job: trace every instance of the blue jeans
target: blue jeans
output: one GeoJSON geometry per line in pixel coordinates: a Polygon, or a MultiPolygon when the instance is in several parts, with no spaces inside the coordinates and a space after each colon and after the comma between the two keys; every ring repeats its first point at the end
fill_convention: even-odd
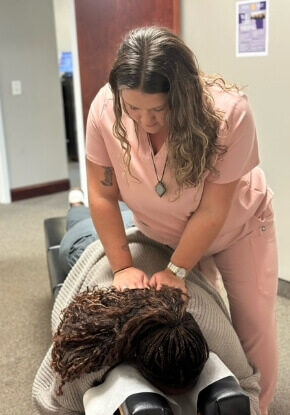
{"type": "MultiPolygon", "coordinates": [[[[88,245],[99,239],[98,235],[94,227],[90,214],[89,208],[84,206],[75,206],[68,211],[67,218],[67,231],[61,242],[59,251],[61,266],[67,274],[80,257],[88,245]]],[[[125,229],[127,229],[134,226],[133,217],[132,213],[124,204],[120,203],[121,211],[125,229]]]]}

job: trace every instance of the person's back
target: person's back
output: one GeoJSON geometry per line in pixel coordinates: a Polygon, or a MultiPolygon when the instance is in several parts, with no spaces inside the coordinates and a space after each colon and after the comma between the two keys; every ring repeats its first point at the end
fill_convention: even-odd
{"type": "MultiPolygon", "coordinates": [[[[221,299],[212,287],[197,273],[190,273],[188,283],[191,297],[187,309],[197,322],[211,350],[217,354],[239,380],[242,386],[249,395],[251,402],[252,414],[258,415],[259,375],[255,369],[248,363],[238,339],[232,327],[224,305],[221,299]]],[[[95,286],[102,287],[109,287],[112,283],[112,274],[102,246],[100,242],[96,242],[90,245],[70,273],[56,300],[52,315],[53,331],[55,332],[61,320],[60,310],[70,305],[75,295],[87,289],[92,290],[95,286]]],[[[101,381],[105,375],[106,370],[82,374],[80,378],[65,384],[63,389],[64,395],[56,396],[60,384],[49,368],[51,364],[51,356],[49,352],[35,382],[34,402],[39,407],[48,401],[58,408],[66,407],[77,412],[82,410],[82,401],[77,402],[75,396],[83,395],[86,389],[101,381]]],[[[130,229],[128,233],[130,247],[134,256],[134,261],[151,276],[156,268],[167,261],[171,251],[168,247],[163,246],[145,237],[134,229],[130,229]]],[[[117,292],[121,297],[128,293],[134,297],[134,292],[145,290],[126,290],[117,292]]],[[[150,305],[150,295],[154,295],[155,290],[145,291],[150,305]]],[[[173,299],[167,297],[167,301],[172,302],[172,311],[174,319],[174,303],[173,299]]],[[[142,316],[142,306],[139,312],[142,316]]],[[[106,304],[106,298],[104,294],[104,301],[106,304]]],[[[44,408],[42,413],[47,413],[44,408]]],[[[150,371],[150,365],[146,369],[150,371]]],[[[148,334],[150,340],[150,330],[148,334]]]]}

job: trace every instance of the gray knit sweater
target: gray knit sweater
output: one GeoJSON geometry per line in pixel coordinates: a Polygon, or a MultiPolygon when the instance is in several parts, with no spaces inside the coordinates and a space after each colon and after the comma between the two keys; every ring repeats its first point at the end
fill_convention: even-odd
{"type": "MultiPolygon", "coordinates": [[[[242,388],[249,394],[251,405],[251,415],[260,415],[258,400],[259,390],[259,372],[247,361],[239,340],[233,328],[226,308],[220,296],[203,277],[198,271],[193,271],[187,278],[187,286],[191,296],[188,306],[188,311],[192,313],[200,327],[209,345],[209,349],[215,353],[238,379],[242,388]]],[[[59,383],[50,369],[51,353],[51,347],[45,357],[36,375],[33,386],[32,397],[34,413],[38,415],[79,415],[84,414],[83,395],[93,384],[95,380],[100,380],[106,370],[86,374],[70,383],[66,383],[63,389],[64,394],[60,397],[54,393],[59,383]]],[[[95,286],[104,287],[110,286],[112,282],[112,273],[101,243],[97,241],[89,246],[69,274],[55,302],[52,313],[52,331],[55,331],[60,321],[60,313],[71,301],[75,294],[89,287],[91,288],[95,286]]],[[[130,248],[134,259],[134,264],[149,276],[166,267],[172,252],[170,248],[159,244],[147,238],[137,230],[133,228],[127,231],[130,248]]]]}

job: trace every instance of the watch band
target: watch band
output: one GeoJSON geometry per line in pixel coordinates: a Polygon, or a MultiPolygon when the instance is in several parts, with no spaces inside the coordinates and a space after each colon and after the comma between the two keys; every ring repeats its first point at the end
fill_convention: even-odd
{"type": "Polygon", "coordinates": [[[189,273],[189,271],[187,269],[177,266],[171,262],[169,262],[167,266],[167,267],[172,273],[181,278],[185,278],[189,273]]]}

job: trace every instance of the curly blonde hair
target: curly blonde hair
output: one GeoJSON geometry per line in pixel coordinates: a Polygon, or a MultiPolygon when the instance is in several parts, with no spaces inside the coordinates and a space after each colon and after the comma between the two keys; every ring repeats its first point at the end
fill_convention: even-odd
{"type": "Polygon", "coordinates": [[[198,186],[202,180],[203,173],[208,170],[218,177],[218,172],[214,166],[215,156],[226,152],[226,148],[217,143],[220,126],[224,121],[224,115],[215,109],[213,97],[210,92],[210,87],[215,85],[225,90],[238,89],[236,85],[226,83],[221,76],[207,76],[199,69],[197,61],[193,53],[185,44],[182,39],[169,29],[155,26],[135,28],[127,34],[119,48],[116,59],[110,74],[109,81],[114,97],[115,123],[113,129],[115,136],[119,139],[124,150],[124,161],[130,171],[131,149],[126,130],[122,122],[122,109],[121,92],[123,88],[138,89],[146,93],[168,93],[168,100],[169,112],[167,118],[168,132],[168,163],[180,190],[187,187],[198,186]]]}

